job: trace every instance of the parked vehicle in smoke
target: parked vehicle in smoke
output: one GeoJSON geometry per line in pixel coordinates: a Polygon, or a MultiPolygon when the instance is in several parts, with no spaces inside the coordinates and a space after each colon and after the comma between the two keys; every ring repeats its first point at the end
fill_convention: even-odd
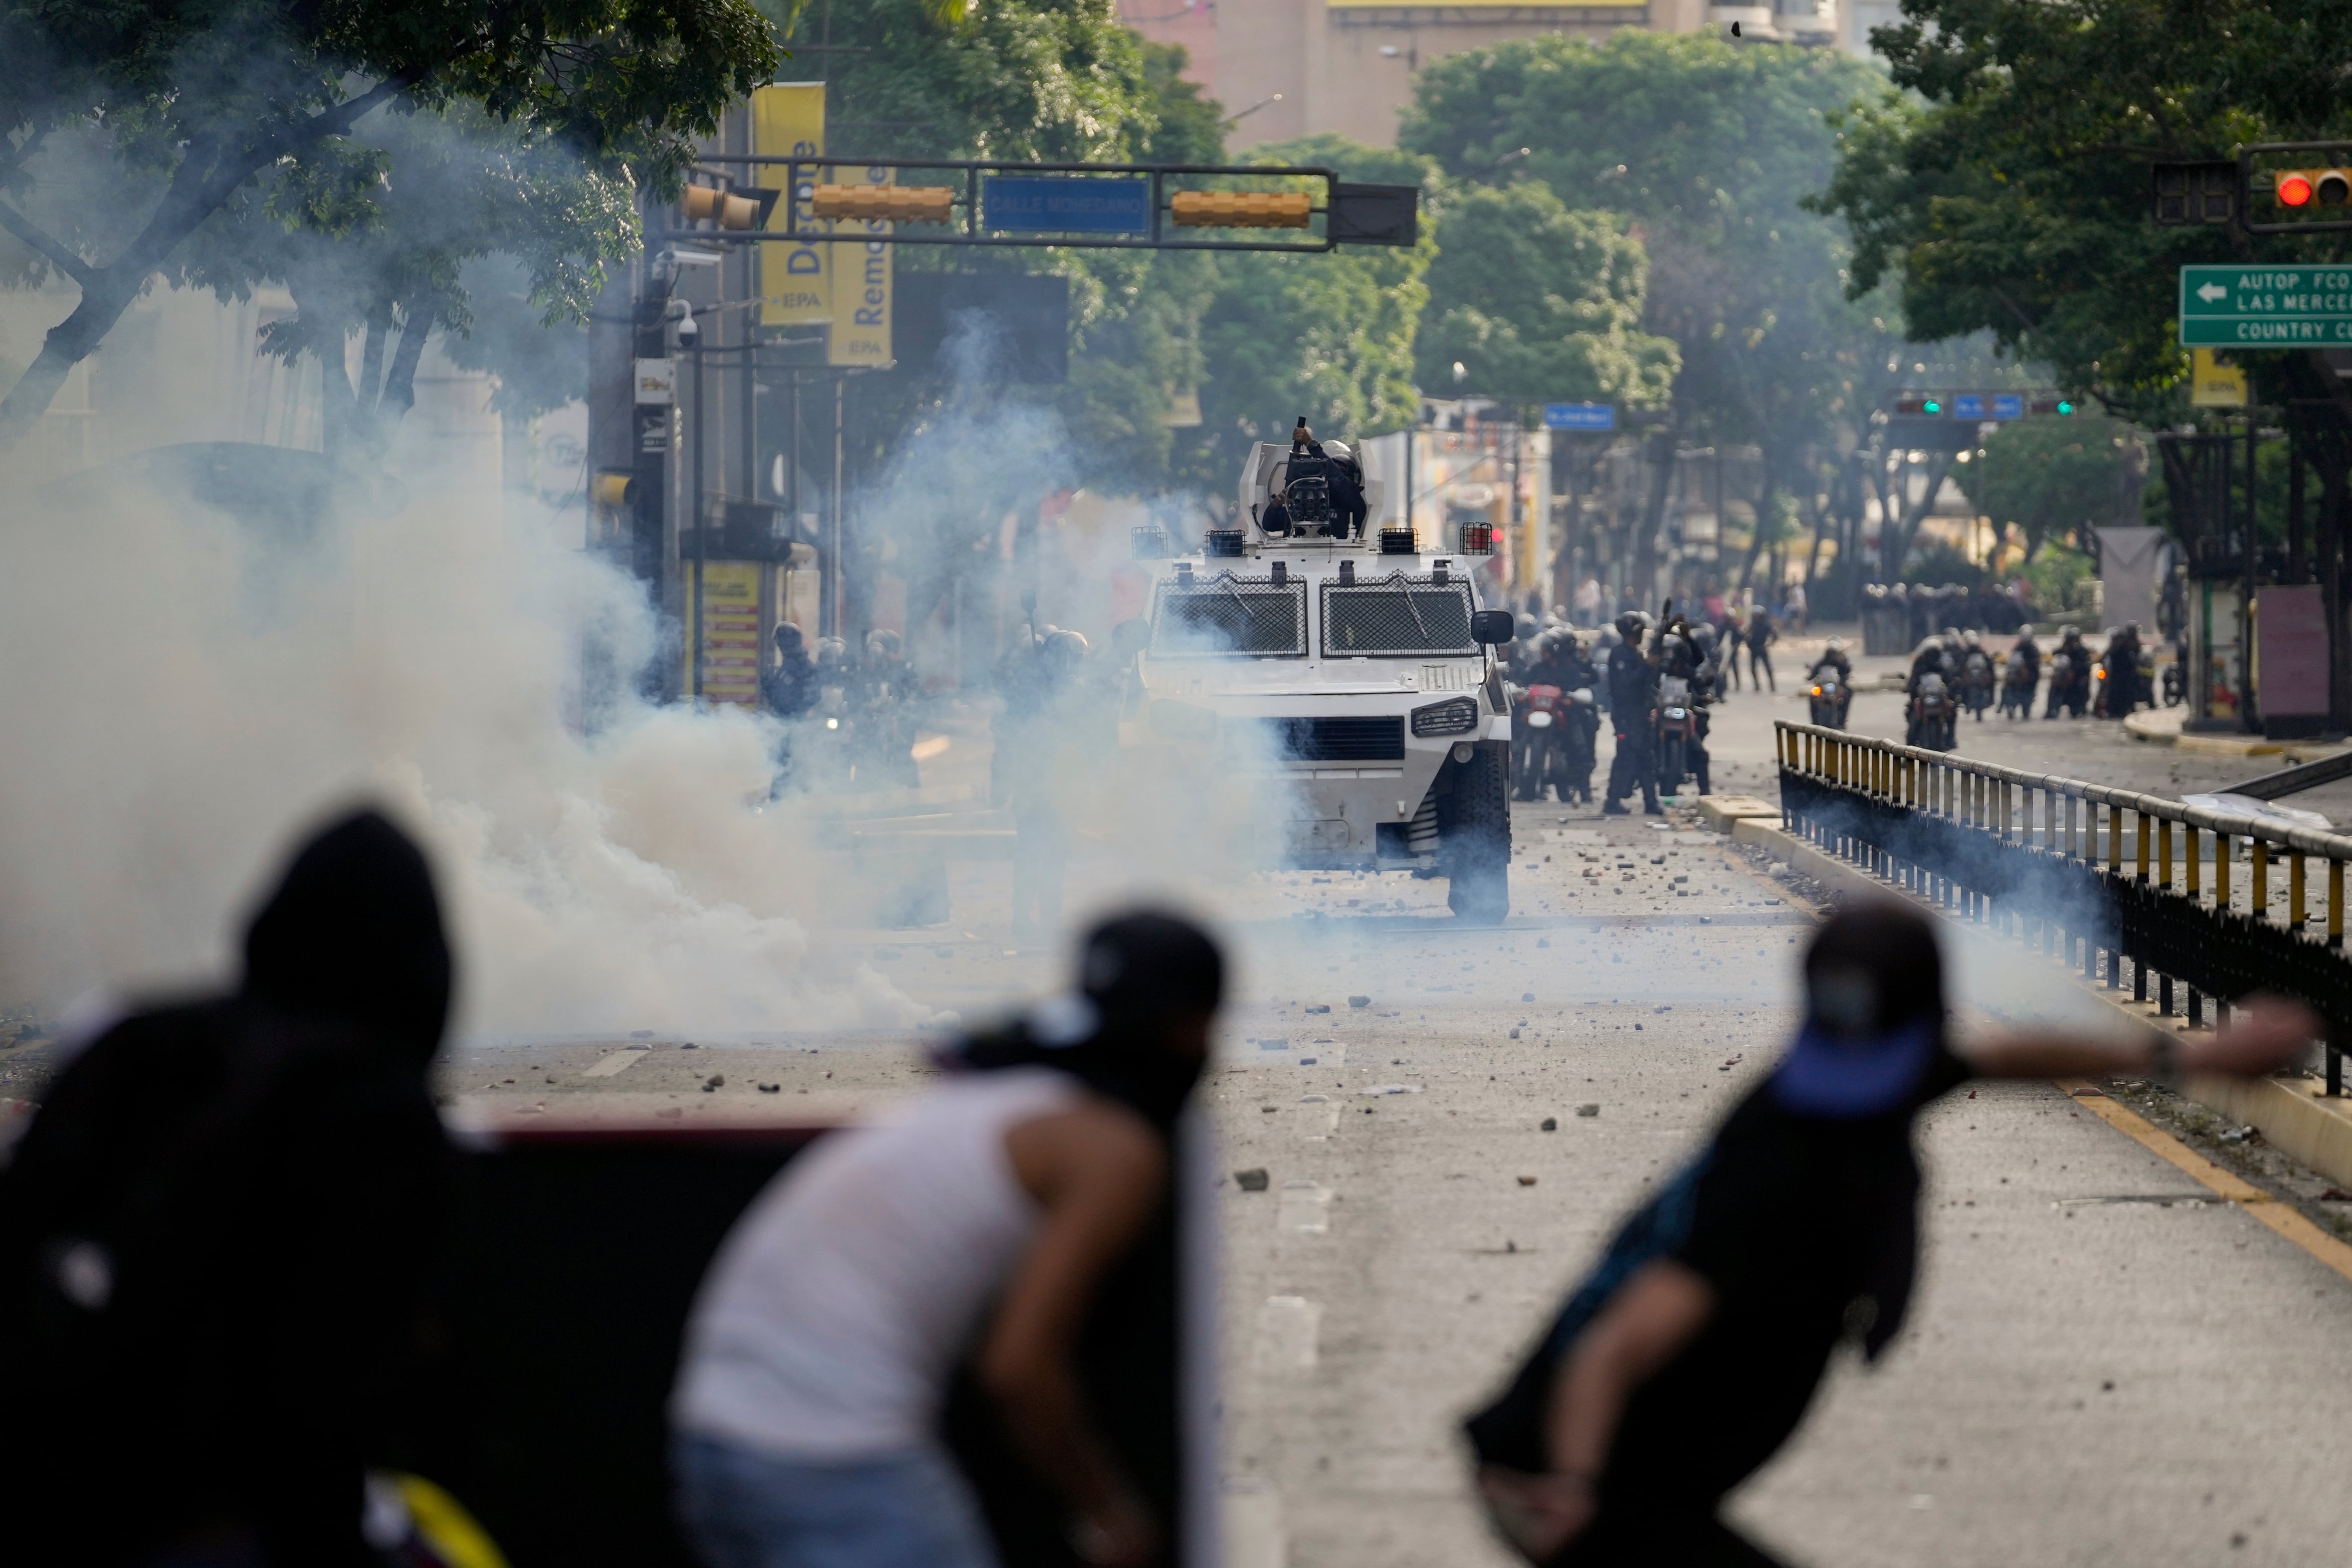
{"type": "MultiPolygon", "coordinates": [[[[1255,794],[1248,849],[1255,860],[1307,868],[1404,871],[1449,880],[1448,905],[1463,920],[1497,922],[1507,913],[1512,730],[1508,699],[1493,649],[1516,635],[1510,613],[1481,606],[1467,559],[1427,549],[1396,521],[1352,538],[1343,518],[1310,521],[1285,509],[1273,533],[1261,524],[1281,498],[1294,447],[1260,442],[1243,462],[1236,513],[1190,554],[1168,558],[1165,536],[1151,527],[1136,531],[1138,562],[1147,570],[1149,633],[1137,659],[1135,717],[1120,727],[1123,744],[1161,748],[1170,765],[1244,777],[1255,794]]],[[[1384,486],[1367,470],[1365,500],[1371,518],[1381,517],[1384,486]]]]}
{"type": "Polygon", "coordinates": [[[1910,702],[1906,743],[1924,749],[1948,752],[1956,747],[1957,710],[1949,689],[1941,676],[1932,672],[1922,675],[1910,702]]]}
{"type": "Polygon", "coordinates": [[[1841,730],[1844,728],[1852,692],[1834,666],[1825,664],[1814,669],[1808,689],[1811,722],[1817,726],[1841,730]]]}

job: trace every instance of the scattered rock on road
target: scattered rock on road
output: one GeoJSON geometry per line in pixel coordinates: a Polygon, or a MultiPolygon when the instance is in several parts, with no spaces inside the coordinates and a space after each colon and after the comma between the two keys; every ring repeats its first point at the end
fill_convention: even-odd
{"type": "Polygon", "coordinates": [[[1262,1192],[1266,1190],[1269,1184],[1269,1173],[1264,1167],[1234,1172],[1234,1178],[1241,1190],[1246,1192],[1262,1192]]]}

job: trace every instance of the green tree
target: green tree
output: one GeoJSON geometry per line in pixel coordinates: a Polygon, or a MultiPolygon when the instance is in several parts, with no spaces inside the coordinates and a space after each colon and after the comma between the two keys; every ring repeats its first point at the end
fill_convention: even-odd
{"type": "MultiPolygon", "coordinates": [[[[1201,393],[1203,423],[1190,448],[1189,476],[1211,496],[1224,495],[1250,443],[1275,438],[1303,413],[1319,432],[1354,439],[1403,428],[1414,420],[1418,405],[1412,376],[1415,331],[1428,297],[1425,276],[1437,249],[1431,224],[1424,219],[1417,247],[1347,248],[1322,254],[1228,253],[1219,257],[1215,291],[1200,329],[1207,377],[1201,393]]],[[[1428,186],[1434,177],[1427,160],[1324,134],[1252,149],[1252,163],[1330,168],[1352,182],[1428,186]]]]}
{"type": "Polygon", "coordinates": [[[1429,299],[1416,342],[1417,373],[1423,386],[1450,385],[1454,363],[1463,366],[1465,388],[1522,407],[1549,400],[1588,399],[1643,406],[1665,404],[1680,361],[1675,343],[1639,330],[1646,290],[1647,256],[1614,214],[1570,211],[1540,183],[1528,182],[1499,188],[1472,187],[1444,203],[1440,249],[1426,276],[1429,299]]]}
{"type": "Polygon", "coordinates": [[[0,401],[0,448],[22,439],[74,365],[92,352],[152,277],[174,274],[189,239],[265,175],[279,188],[279,215],[325,191],[340,225],[357,225],[383,198],[344,176],[358,160],[351,135],[372,111],[393,105],[438,111],[470,106],[500,122],[527,146],[559,145],[599,174],[659,188],[673,185],[725,106],[770,76],[777,58],[770,27],[744,0],[412,0],[398,5],[293,6],[235,0],[187,5],[150,0],[110,5],[0,1],[0,224],[26,251],[8,259],[18,280],[61,274],[80,288],[80,300],[0,401]],[[48,141],[78,133],[96,141],[119,173],[106,202],[83,202],[70,223],[42,225],[22,210],[48,141]]]}
{"type": "Polygon", "coordinates": [[[1625,30],[1597,45],[1557,35],[1454,56],[1425,68],[1401,138],[1459,180],[1499,185],[1523,176],[1544,183],[1570,207],[1631,214],[1650,258],[1643,326],[1679,348],[1669,426],[1656,437],[1658,481],[1633,531],[1644,553],[1664,515],[1666,460],[1680,441],[1760,445],[1766,457],[1759,515],[1775,511],[1774,491],[1796,489],[1809,510],[1838,426],[1859,427],[1869,412],[1857,391],[1885,357],[1884,331],[1844,296],[1847,240],[1837,226],[1804,205],[1832,174],[1836,148],[1827,117],[1884,82],[1870,67],[1834,51],[1732,45],[1708,35],[1669,35],[1625,30]]]}
{"type": "Polygon", "coordinates": [[[2114,516],[2120,463],[2118,426],[2105,419],[2033,419],[2005,425],[1989,437],[1974,460],[1952,468],[1951,478],[1969,501],[2000,530],[2013,525],[2023,534],[2029,563],[2046,543],[2073,534],[2087,540],[2089,528],[2114,516]]]}
{"type": "MultiPolygon", "coordinates": [[[[2151,0],[1905,0],[1903,23],[1873,33],[1900,89],[1865,100],[1839,122],[1840,163],[1821,205],[1849,222],[1856,240],[1850,286],[1866,291],[1893,278],[1906,318],[1923,337],[1986,331],[2021,357],[2052,364],[2064,387],[2149,425],[2184,417],[2187,365],[2173,327],[2179,267],[2189,262],[2321,261],[2340,255],[2340,237],[2252,237],[2224,226],[2159,228],[2151,222],[2150,161],[2232,156],[2241,142],[2347,135],[2352,121],[2340,84],[2352,65],[2352,10],[2328,0],[2223,0],[2186,7],[2151,0]]],[[[2299,354],[2259,356],[2258,374],[2305,382],[2311,368],[2299,354]]]]}

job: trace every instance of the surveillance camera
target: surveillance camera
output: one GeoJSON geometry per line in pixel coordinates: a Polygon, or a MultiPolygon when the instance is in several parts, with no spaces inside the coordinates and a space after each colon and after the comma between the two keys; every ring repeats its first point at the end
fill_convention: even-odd
{"type": "Polygon", "coordinates": [[[699,328],[694,317],[689,314],[678,321],[676,331],[677,342],[682,347],[691,348],[698,342],[699,328]]]}

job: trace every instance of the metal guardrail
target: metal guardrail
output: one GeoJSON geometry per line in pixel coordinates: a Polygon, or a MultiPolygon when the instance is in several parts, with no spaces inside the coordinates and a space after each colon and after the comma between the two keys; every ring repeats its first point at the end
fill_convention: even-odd
{"type": "Polygon", "coordinates": [[[2128,975],[2134,997],[2172,1016],[2179,985],[2190,1025],[2202,1024],[2206,999],[2233,1000],[2259,988],[2299,998],[2326,1020],[2326,1092],[2342,1094],[2344,1050],[2352,1043],[2352,962],[2344,952],[2345,878],[2352,837],[2054,775],[2041,774],[1805,724],[1775,721],[1782,808],[1793,832],[1940,906],[2079,966],[2085,978],[2119,990],[2128,975]],[[2313,880],[2325,879],[2315,909],[2313,880]]]}

